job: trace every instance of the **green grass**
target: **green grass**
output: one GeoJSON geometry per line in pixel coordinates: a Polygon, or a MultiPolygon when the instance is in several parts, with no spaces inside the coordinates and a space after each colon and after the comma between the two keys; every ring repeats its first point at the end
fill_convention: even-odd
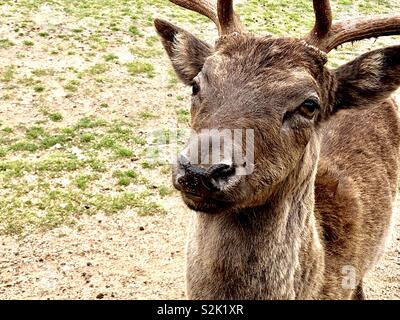
{"type": "Polygon", "coordinates": [[[14,129],[10,127],[6,127],[0,130],[5,133],[10,133],[14,132],[14,129]]]}
{"type": "Polygon", "coordinates": [[[162,207],[161,205],[156,202],[152,201],[148,202],[146,202],[139,206],[138,207],[138,214],[141,216],[149,216],[162,213],[165,213],[165,211],[162,207]]]}
{"type": "Polygon", "coordinates": [[[176,110],[177,119],[179,123],[189,124],[190,117],[190,113],[188,109],[186,108],[180,108],[176,110]]]}
{"type": "Polygon", "coordinates": [[[3,82],[8,82],[12,81],[15,75],[16,71],[16,69],[14,65],[9,65],[11,66],[7,66],[1,74],[0,80],[3,82]]]}
{"type": "Polygon", "coordinates": [[[86,190],[91,182],[92,182],[98,178],[98,176],[96,175],[80,174],[76,177],[75,177],[74,181],[77,187],[82,190],[86,190]]]}
{"type": "Polygon", "coordinates": [[[149,63],[140,61],[135,61],[127,64],[128,72],[132,75],[144,74],[145,75],[149,78],[151,78],[155,77],[155,69],[153,65],[149,63]]]}
{"type": "Polygon", "coordinates": [[[39,77],[51,75],[55,72],[54,71],[50,69],[38,68],[40,69],[35,69],[31,71],[32,75],[39,77]]]}
{"type": "Polygon", "coordinates": [[[143,58],[152,58],[157,57],[162,55],[163,53],[164,52],[159,49],[151,48],[144,48],[135,46],[135,47],[130,48],[131,53],[138,57],[143,58]]]}
{"type": "Polygon", "coordinates": [[[112,53],[110,53],[105,55],[104,56],[104,60],[108,62],[110,61],[114,61],[118,60],[118,56],[112,53]]]}
{"type": "Polygon", "coordinates": [[[154,119],[158,117],[158,116],[151,111],[147,109],[144,110],[140,112],[139,111],[139,116],[143,119],[147,120],[150,119],[154,119]]]}
{"type": "Polygon", "coordinates": [[[177,86],[180,82],[180,81],[175,72],[171,67],[168,71],[168,84],[169,88],[173,88],[177,87],[177,86]]]}
{"type": "Polygon", "coordinates": [[[34,42],[30,40],[24,40],[23,43],[25,46],[33,46],[34,44],[34,42]]]}
{"type": "Polygon", "coordinates": [[[35,79],[34,77],[29,76],[24,76],[18,80],[18,83],[23,85],[27,87],[34,87],[36,85],[40,84],[40,80],[35,79]]]}
{"type": "Polygon", "coordinates": [[[40,93],[45,91],[45,86],[41,84],[38,84],[33,87],[33,88],[35,92],[40,93]]]}
{"type": "Polygon", "coordinates": [[[104,64],[96,64],[89,68],[87,72],[91,75],[97,75],[105,73],[108,69],[108,66],[104,64]]]}
{"type": "Polygon", "coordinates": [[[49,119],[54,122],[58,122],[62,120],[63,120],[63,116],[60,113],[56,112],[57,113],[53,113],[49,114],[49,119]]]}
{"type": "Polygon", "coordinates": [[[78,91],[78,87],[80,83],[78,80],[70,80],[64,85],[64,89],[67,91],[72,92],[76,92],[78,91]]]}
{"type": "Polygon", "coordinates": [[[84,143],[88,143],[91,142],[96,139],[96,135],[92,133],[86,132],[84,133],[82,133],[80,137],[80,142],[84,143]]]}
{"type": "Polygon", "coordinates": [[[137,26],[132,26],[134,25],[130,26],[128,30],[131,35],[138,36],[142,36],[142,34],[139,30],[137,26]]]}
{"type": "Polygon", "coordinates": [[[159,194],[161,197],[165,197],[171,195],[173,193],[173,189],[171,187],[165,186],[161,186],[157,189],[159,190],[159,194]]]}
{"type": "Polygon", "coordinates": [[[26,129],[26,134],[25,134],[28,139],[37,139],[40,137],[48,136],[44,128],[35,126],[28,129],[26,129]]]}
{"type": "Polygon", "coordinates": [[[83,29],[81,28],[75,28],[71,30],[73,33],[82,33],[83,31],[83,29]]]}
{"type": "Polygon", "coordinates": [[[10,145],[9,149],[13,151],[23,151],[34,152],[38,150],[39,148],[40,147],[36,144],[31,142],[26,141],[23,141],[15,143],[11,145],[10,145]]]}
{"type": "Polygon", "coordinates": [[[146,45],[150,47],[154,46],[159,40],[160,39],[156,36],[149,36],[151,37],[147,37],[145,41],[146,45]]]}
{"type": "Polygon", "coordinates": [[[75,124],[75,129],[84,129],[82,128],[89,129],[104,126],[106,125],[106,121],[105,120],[94,117],[85,117],[81,119],[80,119],[76,125],[75,124]]]}
{"type": "Polygon", "coordinates": [[[7,49],[15,45],[11,40],[2,38],[2,40],[0,37],[0,49],[7,49]]]}
{"type": "Polygon", "coordinates": [[[139,176],[134,170],[130,169],[131,170],[124,171],[118,170],[113,173],[113,177],[117,179],[118,183],[118,185],[123,186],[127,186],[138,181],[138,178],[139,176]]]}
{"type": "Polygon", "coordinates": [[[120,158],[131,157],[133,156],[133,151],[129,148],[121,146],[118,146],[113,150],[115,155],[120,158]]]}
{"type": "Polygon", "coordinates": [[[46,149],[50,148],[56,145],[61,145],[67,142],[68,141],[68,137],[65,135],[54,135],[52,136],[48,136],[44,138],[41,142],[41,146],[46,149]]]}
{"type": "Polygon", "coordinates": [[[6,148],[2,147],[0,147],[0,158],[4,158],[7,154],[8,150],[6,148]]]}

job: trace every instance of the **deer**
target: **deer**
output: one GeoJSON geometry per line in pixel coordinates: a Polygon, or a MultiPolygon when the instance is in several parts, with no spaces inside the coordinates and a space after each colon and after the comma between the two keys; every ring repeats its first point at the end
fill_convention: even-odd
{"type": "MultiPolygon", "coordinates": [[[[218,38],[213,46],[181,28],[161,19],[154,19],[155,28],[177,75],[184,84],[192,87],[191,118],[191,135],[172,169],[172,182],[191,212],[186,253],[186,295],[188,299],[228,300],[311,299],[366,299],[363,279],[382,256],[394,219],[393,211],[397,188],[399,163],[400,125],[397,106],[393,94],[400,85],[400,45],[369,51],[335,69],[327,67],[327,54],[344,43],[370,38],[400,34],[400,14],[382,14],[348,20],[333,21],[330,0],[312,0],[316,23],[309,33],[298,38],[254,35],[246,31],[230,0],[169,0],[174,4],[208,17],[218,27],[218,38]],[[251,145],[254,151],[252,169],[242,173],[250,164],[235,156],[228,146],[221,162],[197,163],[188,150],[197,149],[199,135],[211,140],[214,133],[233,128],[254,131],[254,140],[251,145]]],[[[221,149],[209,147],[199,150],[201,158],[221,149]]]]}

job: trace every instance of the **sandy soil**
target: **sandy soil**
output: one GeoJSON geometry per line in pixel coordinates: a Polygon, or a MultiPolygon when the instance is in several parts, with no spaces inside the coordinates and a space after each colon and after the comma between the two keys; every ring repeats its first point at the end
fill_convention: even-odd
{"type": "MultiPolygon", "coordinates": [[[[186,232],[186,224],[190,213],[176,197],[171,205],[176,209],[163,217],[140,217],[128,211],[112,217],[100,215],[82,218],[77,227],[71,228],[61,227],[44,234],[33,234],[21,240],[8,237],[0,237],[1,254],[0,259],[0,298],[5,299],[129,299],[184,299],[184,256],[186,232]]],[[[369,299],[400,299],[400,232],[395,232],[390,246],[381,261],[365,280],[366,291],[369,299]]],[[[397,224],[397,231],[400,231],[400,224],[397,224]]]]}

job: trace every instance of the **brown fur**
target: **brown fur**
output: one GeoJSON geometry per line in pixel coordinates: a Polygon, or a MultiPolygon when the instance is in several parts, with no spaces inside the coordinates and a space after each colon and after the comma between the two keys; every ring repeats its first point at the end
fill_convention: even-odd
{"type": "Polygon", "coordinates": [[[399,160],[400,125],[395,104],[389,97],[400,84],[400,46],[370,52],[336,70],[330,70],[324,66],[326,58],[321,52],[299,40],[286,38],[258,38],[248,34],[223,36],[213,48],[178,28],[161,20],[156,20],[156,28],[179,76],[187,83],[196,83],[202,90],[192,98],[192,128],[197,131],[206,128],[220,129],[250,128],[255,130],[255,168],[252,174],[237,179],[234,185],[219,194],[194,197],[176,180],[180,168],[175,168],[173,178],[175,187],[182,191],[183,200],[194,212],[190,225],[187,255],[187,296],[192,299],[363,299],[362,280],[381,254],[392,216],[392,204],[395,198],[399,160]],[[309,96],[318,97],[321,106],[312,119],[306,119],[298,109],[309,96]],[[356,272],[356,285],[351,288],[343,287],[343,269],[350,265],[356,272]],[[175,53],[179,47],[179,59],[175,53]]]}

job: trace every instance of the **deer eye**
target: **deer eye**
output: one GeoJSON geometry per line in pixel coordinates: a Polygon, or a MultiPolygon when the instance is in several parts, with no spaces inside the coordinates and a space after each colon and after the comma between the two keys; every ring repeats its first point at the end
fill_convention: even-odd
{"type": "Polygon", "coordinates": [[[312,119],[314,116],[317,110],[318,108],[319,110],[319,102],[315,99],[306,99],[300,106],[298,109],[299,114],[309,119],[312,119]]]}
{"type": "Polygon", "coordinates": [[[197,82],[193,82],[192,87],[192,95],[194,96],[198,94],[200,90],[200,87],[198,83],[197,82]]]}

